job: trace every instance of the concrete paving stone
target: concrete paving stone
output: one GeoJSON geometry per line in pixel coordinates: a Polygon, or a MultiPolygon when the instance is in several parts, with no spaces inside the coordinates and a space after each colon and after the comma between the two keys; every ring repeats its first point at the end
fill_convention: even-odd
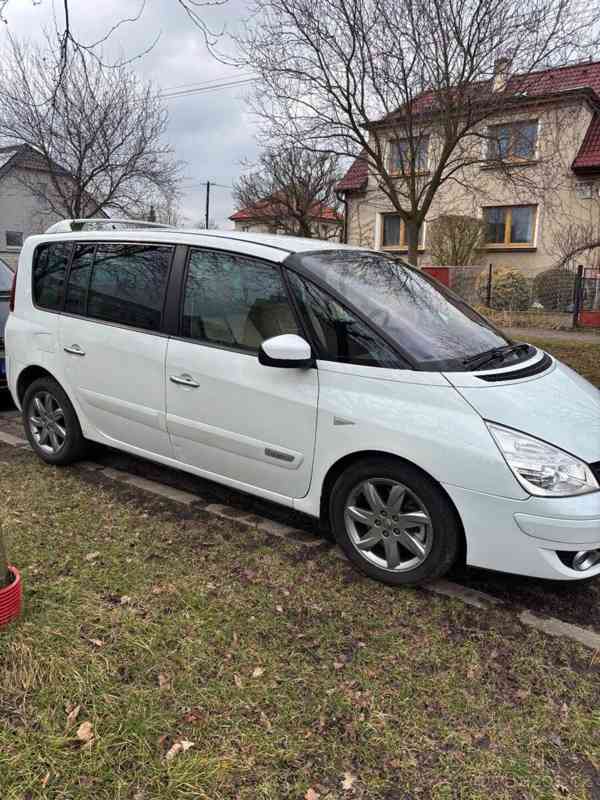
{"type": "Polygon", "coordinates": [[[21,438],[10,433],[4,431],[0,431],[0,442],[7,444],[11,446],[18,447],[25,445],[30,446],[26,439],[21,438]]]}
{"type": "Polygon", "coordinates": [[[501,600],[478,590],[469,588],[443,579],[438,580],[424,585],[424,589],[452,598],[458,599],[467,604],[478,608],[485,609],[495,605],[502,604],[501,600]]]}
{"type": "Polygon", "coordinates": [[[556,636],[565,637],[578,642],[591,649],[600,652],[600,634],[575,625],[558,620],[559,619],[549,617],[545,618],[536,616],[526,609],[519,616],[520,621],[525,625],[536,629],[550,636],[556,636]]]}

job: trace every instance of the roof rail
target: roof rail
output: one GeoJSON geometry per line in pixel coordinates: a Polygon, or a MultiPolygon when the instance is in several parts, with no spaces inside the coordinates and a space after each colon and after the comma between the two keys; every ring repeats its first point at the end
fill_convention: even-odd
{"type": "Polygon", "coordinates": [[[85,229],[98,230],[119,230],[155,228],[162,229],[173,229],[174,226],[161,223],[138,220],[103,218],[84,218],[80,219],[68,219],[62,220],[50,226],[46,231],[47,234],[74,232],[81,231],[85,229]]]}

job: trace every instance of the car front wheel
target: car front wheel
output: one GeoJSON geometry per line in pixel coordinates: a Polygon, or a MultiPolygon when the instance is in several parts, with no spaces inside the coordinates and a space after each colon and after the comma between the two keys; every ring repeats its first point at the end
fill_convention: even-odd
{"type": "Polygon", "coordinates": [[[336,540],[351,561],[368,576],[392,585],[423,583],[442,576],[450,569],[458,554],[460,539],[460,528],[455,512],[446,496],[435,482],[415,467],[393,459],[380,458],[355,463],[337,479],[330,500],[330,516],[336,540]]]}

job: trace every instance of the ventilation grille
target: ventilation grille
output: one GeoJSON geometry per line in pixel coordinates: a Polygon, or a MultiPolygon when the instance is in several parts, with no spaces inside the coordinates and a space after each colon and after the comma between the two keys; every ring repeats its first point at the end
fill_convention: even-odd
{"type": "Polygon", "coordinates": [[[516,380],[532,376],[543,372],[553,364],[552,359],[548,354],[544,354],[543,358],[534,364],[524,368],[517,370],[506,372],[490,374],[483,374],[477,375],[478,378],[487,382],[509,381],[516,380]]]}

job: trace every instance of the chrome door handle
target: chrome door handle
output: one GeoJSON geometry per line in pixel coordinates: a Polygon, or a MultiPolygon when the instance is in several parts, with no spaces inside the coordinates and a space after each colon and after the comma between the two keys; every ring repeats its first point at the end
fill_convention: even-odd
{"type": "Polygon", "coordinates": [[[183,374],[179,376],[170,376],[170,381],[176,384],[186,386],[190,388],[199,388],[200,384],[195,381],[189,374],[183,374]]]}
{"type": "Polygon", "coordinates": [[[79,345],[75,344],[69,347],[64,347],[64,352],[75,355],[80,356],[85,356],[85,352],[79,345]]]}

